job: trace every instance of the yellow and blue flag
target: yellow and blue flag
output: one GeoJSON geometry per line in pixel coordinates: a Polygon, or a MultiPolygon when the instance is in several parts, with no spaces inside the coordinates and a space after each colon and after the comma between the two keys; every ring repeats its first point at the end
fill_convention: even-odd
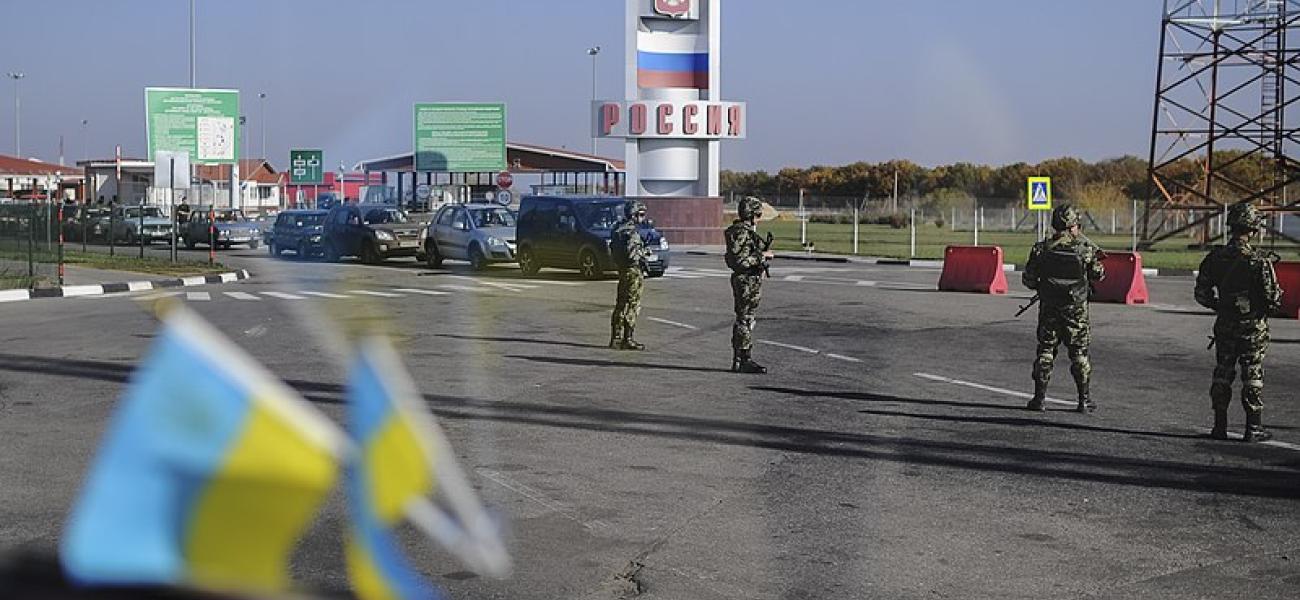
{"type": "Polygon", "coordinates": [[[83,585],[186,585],[220,589],[272,591],[287,587],[289,555],[335,482],[340,457],[346,455],[348,442],[335,425],[233,344],[191,312],[177,306],[166,315],[160,337],[135,375],[112,421],[62,538],[60,556],[69,578],[83,585]]]}
{"type": "Polygon", "coordinates": [[[358,595],[365,600],[409,600],[440,597],[437,590],[408,563],[392,531],[405,519],[452,551],[470,567],[489,575],[504,576],[509,570],[509,560],[494,523],[486,515],[463,476],[443,435],[429,414],[419,406],[416,389],[391,344],[381,337],[361,340],[349,377],[348,429],[356,450],[346,470],[346,488],[352,527],[346,549],[349,574],[358,595]],[[429,500],[436,491],[446,501],[447,510],[429,500]]]}

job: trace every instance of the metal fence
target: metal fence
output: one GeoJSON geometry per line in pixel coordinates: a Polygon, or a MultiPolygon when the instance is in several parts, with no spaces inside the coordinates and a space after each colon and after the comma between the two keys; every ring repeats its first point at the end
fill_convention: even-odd
{"type": "Polygon", "coordinates": [[[59,204],[11,204],[0,206],[0,289],[31,288],[59,285],[61,281],[62,249],[59,238],[59,204]]]}

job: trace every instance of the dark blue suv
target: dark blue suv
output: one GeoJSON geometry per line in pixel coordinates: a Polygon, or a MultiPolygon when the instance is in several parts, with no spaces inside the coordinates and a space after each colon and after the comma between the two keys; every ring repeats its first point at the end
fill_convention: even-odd
{"type": "Polygon", "coordinates": [[[289,210],[279,214],[268,234],[268,246],[271,256],[278,257],[286,250],[294,251],[300,259],[322,255],[324,247],[323,242],[324,220],[329,211],[321,210],[289,210]]]}
{"type": "MultiPolygon", "coordinates": [[[[517,229],[517,258],[524,275],[532,275],[544,268],[576,269],[587,279],[596,279],[615,269],[609,247],[613,228],[623,217],[625,198],[614,197],[524,196],[520,205],[517,229]]],[[[651,222],[641,227],[642,236],[651,252],[648,271],[651,277],[661,277],[668,267],[668,241],[654,228],[651,222]]]]}

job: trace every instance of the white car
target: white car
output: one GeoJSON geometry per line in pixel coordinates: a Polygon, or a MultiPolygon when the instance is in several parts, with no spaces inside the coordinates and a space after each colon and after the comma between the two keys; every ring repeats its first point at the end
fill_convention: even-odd
{"type": "Polygon", "coordinates": [[[491,204],[444,205],[436,214],[433,220],[421,233],[417,259],[427,262],[431,268],[439,268],[445,259],[468,261],[475,270],[480,270],[493,263],[516,263],[516,213],[508,208],[491,204]]]}

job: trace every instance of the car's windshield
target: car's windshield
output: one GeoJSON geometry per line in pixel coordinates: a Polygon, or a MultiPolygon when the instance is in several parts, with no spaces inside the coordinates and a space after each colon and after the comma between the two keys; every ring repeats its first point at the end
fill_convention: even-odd
{"type": "Polygon", "coordinates": [[[410,222],[408,217],[404,212],[394,209],[375,209],[367,212],[365,216],[365,223],[370,225],[385,224],[405,224],[410,222]]]}
{"type": "Polygon", "coordinates": [[[221,223],[239,223],[246,222],[247,220],[241,211],[218,211],[215,215],[216,222],[221,223]]]}
{"type": "Polygon", "coordinates": [[[476,228],[511,227],[516,226],[516,221],[514,213],[508,209],[504,208],[485,208],[481,209],[471,209],[469,212],[470,216],[473,221],[476,228]]]}
{"type": "Polygon", "coordinates": [[[309,215],[298,215],[293,217],[292,222],[296,227],[303,227],[318,226],[322,224],[324,219],[324,215],[318,214],[311,214],[309,215]]]}
{"type": "Polygon", "coordinates": [[[589,229],[612,229],[622,217],[622,202],[601,202],[586,204],[576,204],[575,209],[582,224],[589,229]]]}
{"type": "MultiPolygon", "coordinates": [[[[130,219],[137,219],[141,218],[141,207],[132,207],[124,209],[124,217],[130,219]]],[[[155,207],[143,207],[143,216],[146,218],[161,218],[162,216],[161,211],[155,207]]]]}

